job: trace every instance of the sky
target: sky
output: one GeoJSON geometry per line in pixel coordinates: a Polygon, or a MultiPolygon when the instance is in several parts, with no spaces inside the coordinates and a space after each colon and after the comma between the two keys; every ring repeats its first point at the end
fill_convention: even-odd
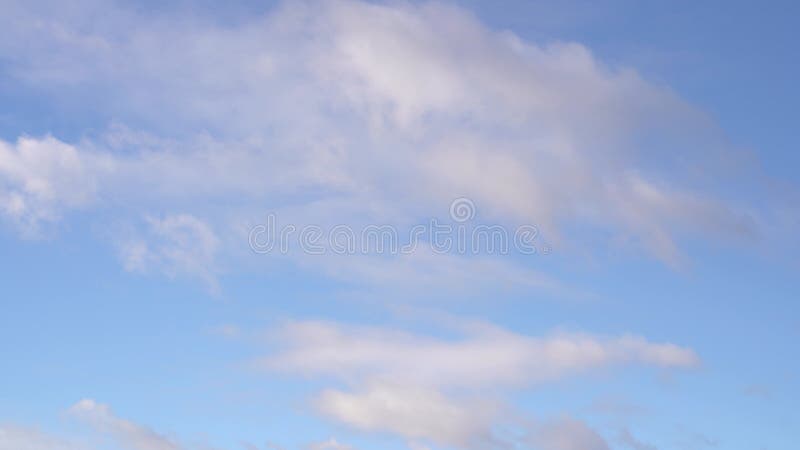
{"type": "Polygon", "coordinates": [[[0,450],[518,450],[778,450],[795,448],[800,422],[794,399],[800,398],[800,319],[796,228],[800,225],[796,106],[800,99],[795,2],[473,1],[286,0],[282,1],[30,1],[0,0],[0,432],[0,450]]]}

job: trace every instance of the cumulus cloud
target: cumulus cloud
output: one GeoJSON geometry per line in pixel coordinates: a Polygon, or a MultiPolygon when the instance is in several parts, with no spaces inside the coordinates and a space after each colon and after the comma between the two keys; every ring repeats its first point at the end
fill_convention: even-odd
{"type": "Polygon", "coordinates": [[[86,206],[96,197],[98,174],[111,170],[112,161],[109,156],[84,152],[73,146],[49,136],[41,139],[21,137],[14,144],[0,140],[0,211],[15,222],[23,234],[34,236],[38,234],[42,224],[57,220],[65,211],[86,206]]]}

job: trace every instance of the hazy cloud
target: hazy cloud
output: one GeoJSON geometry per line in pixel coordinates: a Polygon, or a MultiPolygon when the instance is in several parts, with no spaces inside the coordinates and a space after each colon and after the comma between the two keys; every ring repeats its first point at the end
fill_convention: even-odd
{"type": "MultiPolygon", "coordinates": [[[[115,5],[92,5],[106,11],[104,23],[90,22],[75,14],[35,15],[13,2],[14,16],[0,53],[16,61],[9,73],[17,80],[56,98],[73,88],[101,86],[95,97],[102,111],[122,121],[148,124],[143,130],[96,136],[74,147],[49,137],[44,141],[66,155],[45,174],[27,172],[23,152],[4,149],[0,174],[13,188],[2,199],[6,213],[31,221],[57,216],[55,212],[84,203],[95,187],[91,182],[106,166],[87,162],[99,153],[115,162],[114,178],[104,178],[102,189],[157,204],[178,202],[184,207],[220,197],[260,214],[260,200],[290,195],[299,206],[332,197],[348,199],[366,220],[390,203],[396,217],[428,215],[451,199],[465,195],[479,203],[486,218],[535,223],[556,239],[564,226],[579,221],[623,237],[669,263],[679,263],[682,254],[675,240],[685,233],[728,234],[747,238],[756,231],[752,213],[690,182],[691,172],[683,161],[697,162],[716,151],[701,152],[697,149],[722,145],[710,120],[668,90],[645,81],[632,69],[608,66],[580,44],[568,42],[537,44],[505,31],[492,30],[461,8],[439,3],[381,3],[341,0],[307,2],[289,1],[265,15],[246,19],[233,28],[202,20],[173,21],[169,15],[152,17],[115,5]],[[641,164],[642,155],[673,162],[669,173],[641,164]],[[46,186],[64,179],[80,181],[57,195],[46,186]],[[14,42],[32,42],[31,46],[17,47],[14,42]]],[[[701,161],[711,171],[714,162],[701,161]]]]}
{"type": "Polygon", "coordinates": [[[69,409],[70,414],[82,420],[99,432],[112,437],[114,441],[123,447],[133,450],[178,450],[182,448],[168,438],[146,427],[125,419],[116,416],[108,406],[89,399],[83,399],[69,409]]]}
{"type": "Polygon", "coordinates": [[[143,237],[134,237],[118,243],[123,264],[127,271],[146,272],[155,271],[164,273],[170,276],[185,275],[202,279],[213,292],[218,289],[216,274],[216,258],[219,246],[219,240],[209,225],[194,216],[186,214],[164,216],[163,218],[151,217],[146,218],[147,230],[143,237]]]}
{"type": "Polygon", "coordinates": [[[436,386],[486,386],[532,384],[551,380],[593,369],[617,365],[638,364],[669,368],[686,368],[699,365],[699,357],[690,349],[666,343],[652,343],[638,336],[624,336],[616,338],[595,337],[590,335],[561,333],[546,337],[525,336],[489,325],[471,326],[452,339],[412,334],[393,329],[372,327],[352,327],[330,322],[295,322],[285,326],[277,335],[280,348],[276,354],[264,359],[263,364],[270,369],[310,374],[333,375],[348,379],[354,377],[391,377],[436,386]]]}

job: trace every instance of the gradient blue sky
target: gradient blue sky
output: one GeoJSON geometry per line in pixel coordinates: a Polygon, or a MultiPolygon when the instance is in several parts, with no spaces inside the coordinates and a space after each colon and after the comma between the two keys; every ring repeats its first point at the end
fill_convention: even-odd
{"type": "Polygon", "coordinates": [[[0,0],[0,439],[0,450],[473,449],[595,450],[792,449],[797,443],[800,420],[794,401],[800,396],[798,277],[797,105],[800,100],[796,21],[800,10],[793,2],[536,2],[521,1],[401,2],[331,1],[241,2],[64,2],[0,0]],[[470,199],[476,214],[467,225],[537,226],[536,253],[432,252],[428,238],[407,254],[310,255],[294,245],[288,252],[254,253],[249,231],[273,213],[281,224],[332,226],[390,225],[403,236],[417,224],[454,223],[448,208],[458,198],[470,199]]]}

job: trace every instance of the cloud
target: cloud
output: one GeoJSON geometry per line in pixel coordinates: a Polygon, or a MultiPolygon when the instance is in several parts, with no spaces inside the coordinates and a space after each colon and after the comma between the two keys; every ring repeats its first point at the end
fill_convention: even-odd
{"type": "Polygon", "coordinates": [[[692,350],[669,343],[652,343],[640,337],[627,335],[615,338],[598,337],[582,334],[560,333],[545,337],[526,336],[485,324],[467,326],[460,336],[451,339],[412,334],[392,329],[372,327],[352,327],[330,322],[295,322],[287,325],[277,333],[279,351],[262,362],[265,367],[275,370],[315,375],[331,375],[345,379],[369,377],[399,379],[432,386],[447,386],[490,387],[500,385],[522,385],[540,383],[591,370],[618,365],[637,364],[668,368],[685,368],[697,366],[700,360],[692,350]]]}
{"type": "Polygon", "coordinates": [[[81,438],[73,437],[68,438],[57,436],[35,429],[7,426],[0,426],[0,450],[94,450],[100,448],[118,448],[134,450],[186,450],[186,448],[173,442],[168,438],[154,431],[147,427],[119,417],[114,414],[110,407],[90,399],[83,399],[68,409],[68,414],[72,417],[78,419],[91,427],[91,433],[86,437],[81,438]],[[98,444],[97,437],[110,437],[113,443],[103,441],[103,445],[98,444]]]}
{"type": "Polygon", "coordinates": [[[571,418],[563,418],[538,426],[531,436],[530,440],[535,449],[548,450],[609,450],[610,448],[606,441],[595,431],[582,422],[571,418]]]}
{"type": "Polygon", "coordinates": [[[596,433],[576,419],[564,419],[527,426],[526,437],[517,436],[518,423],[528,423],[527,413],[516,411],[502,400],[502,393],[512,392],[582,373],[615,366],[635,364],[669,368],[690,368],[699,364],[699,358],[692,350],[667,343],[652,343],[640,337],[626,335],[614,338],[578,334],[558,333],[544,337],[525,336],[485,323],[453,320],[449,328],[439,329],[436,336],[411,333],[392,328],[347,326],[338,323],[309,321],[288,323],[273,335],[274,353],[260,361],[261,366],[274,371],[339,380],[352,388],[348,390],[338,388],[323,390],[314,400],[315,407],[322,415],[361,431],[391,433],[410,441],[429,441],[439,445],[468,449],[513,447],[523,441],[547,450],[585,450],[608,449],[606,442],[596,433]]]}
{"type": "MultiPolygon", "coordinates": [[[[758,230],[754,209],[722,194],[726,189],[693,176],[694,170],[722,185],[721,162],[729,154],[710,118],[668,89],[644,80],[634,69],[607,64],[576,42],[531,42],[509,31],[492,29],[462,8],[437,2],[289,1],[267,13],[224,23],[205,17],[157,12],[94,0],[79,3],[8,1],[0,18],[3,81],[61,106],[75,117],[94,117],[79,139],[39,136],[0,142],[0,212],[28,235],[76,210],[103,209],[124,220],[158,210],[132,238],[119,240],[121,259],[127,270],[193,277],[215,289],[223,243],[219,236],[272,208],[280,208],[295,223],[402,223],[441,214],[453,198],[468,197],[478,203],[482,220],[536,224],[554,240],[584,239],[576,226],[631,243],[671,265],[682,262],[680,239],[687,235],[753,237],[758,230]],[[124,124],[96,133],[113,120],[124,124]]],[[[354,327],[328,322],[295,322],[281,330],[282,346],[262,364],[269,369],[337,379],[348,387],[324,390],[316,399],[319,412],[356,428],[461,446],[494,445],[501,407],[475,397],[480,390],[518,389],[607,368],[634,365],[668,368],[694,368],[700,361],[692,349],[629,335],[607,337],[575,333],[529,336],[487,325],[463,327],[445,337],[374,327],[354,327]]],[[[416,285],[422,291],[446,285],[469,291],[507,283],[529,288],[561,288],[547,277],[504,261],[436,255],[422,249],[405,258],[302,259],[299,263],[334,278],[397,291],[416,285]]],[[[71,412],[128,447],[138,450],[175,450],[178,444],[145,427],[115,416],[107,406],[84,399],[71,412]]],[[[530,442],[554,450],[608,448],[600,436],[576,419],[561,419],[536,428],[530,442]]],[[[41,446],[42,436],[3,429],[2,438],[20,448],[41,446]]]]}
{"type": "Polygon", "coordinates": [[[533,289],[573,298],[589,296],[578,289],[566,286],[559,281],[539,271],[510,262],[497,255],[462,255],[437,252],[427,243],[422,242],[411,251],[394,255],[375,253],[339,255],[335,254],[310,255],[299,252],[289,254],[290,259],[300,267],[349,284],[387,291],[387,296],[401,297],[405,299],[424,299],[451,294],[464,298],[476,297],[487,292],[511,292],[522,289],[533,289]]]}
{"type": "MultiPolygon", "coordinates": [[[[602,436],[579,420],[569,417],[533,423],[501,401],[492,399],[492,392],[517,389],[528,384],[554,380],[571,374],[616,364],[637,363],[668,367],[690,367],[698,363],[698,357],[690,350],[667,344],[652,344],[640,338],[623,337],[615,339],[560,334],[545,338],[532,338],[479,322],[453,321],[450,325],[457,333],[456,337],[434,337],[375,327],[350,327],[324,322],[298,322],[287,325],[278,335],[286,348],[267,360],[267,367],[306,374],[338,377],[355,388],[349,391],[337,388],[324,390],[315,397],[314,405],[321,414],[335,421],[365,432],[394,434],[412,442],[420,441],[464,449],[502,448],[524,445],[543,450],[606,450],[608,446],[602,436]],[[522,438],[512,431],[521,423],[526,423],[522,438]]],[[[115,415],[108,406],[86,398],[70,408],[70,414],[86,422],[97,432],[110,437],[121,447],[137,450],[177,450],[185,448],[171,439],[148,428],[115,415]]],[[[619,440],[633,446],[638,441],[624,440],[619,440]]],[[[329,441],[326,448],[337,448],[329,441]]]]}
{"type": "Polygon", "coordinates": [[[354,393],[347,393],[336,390],[325,390],[317,399],[315,404],[321,413],[339,422],[364,432],[379,432],[396,434],[408,440],[423,440],[447,447],[467,449],[529,448],[545,450],[609,450],[609,446],[605,439],[582,421],[569,417],[529,424],[523,427],[524,434],[521,438],[508,430],[513,428],[513,414],[502,404],[477,399],[467,400],[445,396],[436,390],[389,383],[372,383],[364,389],[354,393]]]}
{"type": "Polygon", "coordinates": [[[113,160],[106,155],[87,153],[52,137],[48,136],[40,139],[21,136],[15,143],[8,143],[0,140],[0,211],[13,221],[22,233],[29,236],[37,236],[43,224],[58,220],[65,211],[88,206],[97,194],[97,174],[111,170],[113,160]]]}
{"type": "MultiPolygon", "coordinates": [[[[202,442],[185,445],[157,432],[146,426],[118,416],[112,411],[111,407],[91,399],[83,399],[66,410],[69,416],[89,426],[88,433],[54,434],[35,428],[29,428],[10,425],[0,425],[0,450],[109,450],[113,449],[146,450],[208,450],[219,448],[202,442]]],[[[312,450],[353,450],[352,447],[342,444],[332,438],[325,441],[310,444],[303,447],[312,450]]],[[[264,448],[279,450],[284,450],[282,446],[267,441],[264,448]]],[[[255,450],[260,447],[251,444],[243,443],[244,447],[255,450]]]]}
{"type": "Polygon", "coordinates": [[[219,244],[219,240],[210,226],[201,220],[189,214],[167,215],[163,218],[147,217],[147,237],[127,240],[120,243],[120,254],[124,266],[128,271],[141,272],[159,271],[170,276],[185,275],[199,278],[206,283],[208,287],[214,291],[218,289],[216,260],[219,244]]]}
{"type": "Polygon", "coordinates": [[[310,444],[307,448],[310,450],[355,450],[350,446],[345,444],[339,443],[335,438],[331,438],[322,442],[310,444]]]}
{"type": "Polygon", "coordinates": [[[348,393],[335,390],[325,390],[316,400],[316,406],[321,413],[337,421],[363,431],[372,432],[388,432],[399,435],[407,439],[430,439],[437,443],[462,448],[481,446],[491,446],[495,441],[492,430],[497,406],[485,401],[471,404],[449,399],[436,390],[399,384],[383,383],[374,383],[357,393],[348,393]]]}
{"type": "MultiPolygon", "coordinates": [[[[555,238],[576,223],[609,232],[671,264],[679,264],[683,255],[676,240],[687,234],[752,236],[756,229],[753,213],[692,179],[690,167],[698,164],[712,173],[721,163],[707,156],[723,145],[709,119],[669,90],[645,81],[632,69],[604,64],[582,45],[572,42],[534,43],[506,31],[492,30],[462,8],[438,3],[382,3],[334,0],[330,1],[289,1],[265,14],[240,20],[232,26],[186,16],[178,21],[168,13],[148,14],[118,6],[94,4],[108,20],[101,24],[75,14],[58,14],[59,6],[34,12],[17,3],[4,23],[12,37],[0,47],[0,54],[15,62],[8,73],[15,81],[80,109],[85,101],[71,103],[64,93],[92,88],[96,107],[110,118],[140,125],[145,130],[122,134],[121,140],[87,139],[86,147],[104,152],[121,166],[107,185],[120,195],[159,204],[178,202],[183,210],[221,197],[258,215],[266,200],[305,207],[333,198],[343,199],[359,212],[358,219],[341,211],[325,220],[371,220],[389,208],[395,218],[427,216],[455,197],[468,196],[481,205],[486,218],[535,223],[555,238]],[[121,142],[130,152],[109,151],[121,142]],[[659,160],[665,164],[645,165],[643,160],[659,160]]],[[[56,198],[44,203],[69,206],[71,198],[56,198]]],[[[17,200],[5,200],[7,210],[21,210],[17,200]]]]}
{"type": "Polygon", "coordinates": [[[49,435],[37,429],[33,429],[9,426],[0,426],[0,450],[88,450],[88,447],[79,446],[73,443],[49,435]]]}
{"type": "Polygon", "coordinates": [[[180,450],[181,447],[166,437],[148,428],[115,415],[107,405],[101,404],[89,399],[83,399],[69,409],[69,413],[73,416],[84,421],[97,431],[113,438],[116,443],[125,448],[133,450],[180,450]]]}

